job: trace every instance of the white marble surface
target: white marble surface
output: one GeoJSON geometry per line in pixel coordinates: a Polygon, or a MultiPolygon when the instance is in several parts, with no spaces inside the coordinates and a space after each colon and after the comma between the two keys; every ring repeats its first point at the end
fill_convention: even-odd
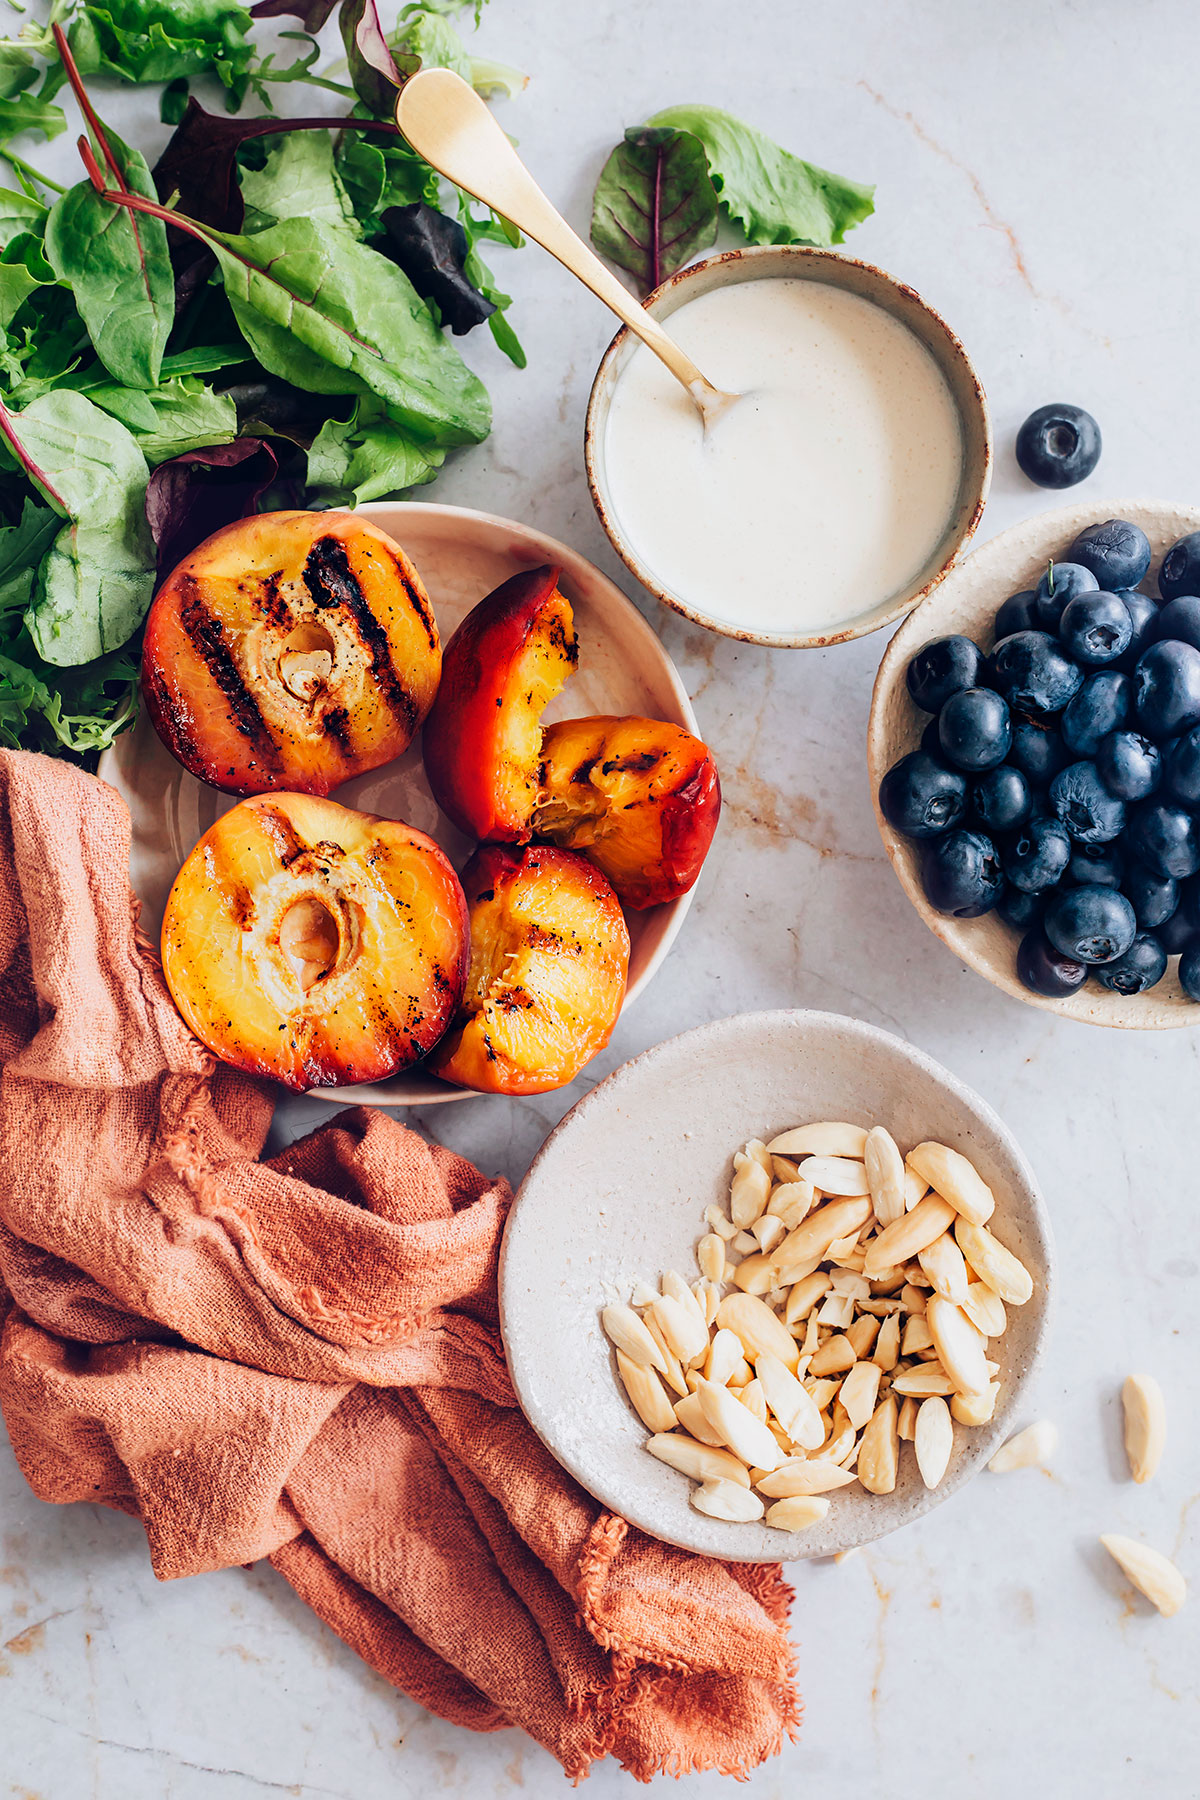
{"type": "MultiPolygon", "coordinates": [[[[865,787],[862,744],[878,638],[827,653],[758,652],[709,638],[645,603],[687,680],[725,779],[726,817],[679,947],[587,1080],[655,1041],[707,1018],[755,1006],[816,1004],[885,1024],[948,1062],[1007,1117],[1038,1169],[1057,1224],[1062,1300],[1036,1403],[1063,1434],[1053,1472],[982,1478],[938,1513],[843,1566],[796,1566],[794,1628],[808,1713],[802,1740],[750,1782],[754,1795],[897,1793],[998,1800],[1017,1789],[1102,1800],[1148,1788],[1167,1800],[1197,1795],[1200,1605],[1166,1622],[1129,1594],[1095,1542],[1102,1529],[1146,1537],[1200,1577],[1196,1201],[1197,1034],[1138,1036],[1058,1023],[1001,995],[959,966],[908,909],[880,849],[865,787]],[[1172,1433],[1161,1477],[1145,1491],[1128,1482],[1120,1449],[1117,1390],[1131,1367],[1156,1371],[1167,1393],[1172,1433]]],[[[1194,502],[1200,371],[1193,334],[1200,269],[1194,10],[1186,0],[1010,0],[1001,8],[943,0],[900,9],[884,1],[656,0],[640,9],[609,0],[493,0],[480,41],[535,77],[504,117],[556,201],[583,228],[593,179],[620,130],[665,104],[700,98],[737,110],[812,159],[878,184],[878,212],[849,246],[918,286],[968,343],[992,400],[1000,455],[984,535],[1047,503],[1018,476],[1010,451],[1016,424],[1038,403],[1067,398],[1095,410],[1107,440],[1099,470],[1079,496],[1149,495],[1194,502]]],[[[41,1506],[0,1449],[0,1795],[12,1800],[249,1800],[268,1792],[352,1800],[445,1793],[479,1800],[562,1791],[558,1767],[515,1733],[477,1739],[433,1719],[366,1671],[266,1568],[156,1586],[135,1523],[98,1510],[41,1506]]],[[[520,517],[569,540],[621,578],[594,519],[579,464],[588,380],[609,333],[604,313],[533,249],[502,260],[531,362],[524,375],[501,366],[487,344],[470,346],[496,397],[496,434],[445,475],[430,495],[520,517]]],[[[475,1101],[428,1111],[415,1124],[513,1179],[583,1084],[541,1102],[475,1101]]],[[[320,1103],[289,1104],[280,1124],[297,1131],[327,1114],[320,1103]]],[[[590,1779],[597,1795],[628,1790],[630,1778],[606,1765],[590,1779]]],[[[715,1796],[719,1777],[687,1777],[682,1794],[715,1796]]],[[[109,112],[132,135],[128,96],[109,112]]]]}

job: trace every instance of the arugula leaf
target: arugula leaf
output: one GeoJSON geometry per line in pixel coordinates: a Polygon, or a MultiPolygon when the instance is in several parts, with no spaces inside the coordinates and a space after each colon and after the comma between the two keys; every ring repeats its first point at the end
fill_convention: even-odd
{"type": "Polygon", "coordinates": [[[445,452],[417,441],[402,429],[374,399],[362,399],[348,421],[327,421],[314,441],[308,453],[308,483],[311,496],[325,505],[353,505],[391,495],[432,480],[444,461],[445,452]]]}
{"type": "MultiPolygon", "coordinates": [[[[511,303],[511,297],[496,286],[492,274],[479,252],[469,226],[466,226],[469,246],[464,265],[465,276],[493,308],[487,319],[488,328],[498,348],[521,370],[527,366],[526,354],[514,329],[507,318],[507,309],[511,303]]],[[[460,218],[469,211],[469,206],[460,203],[460,218]]],[[[477,236],[484,236],[483,231],[477,229],[477,236]]]]}
{"type": "Polygon", "coordinates": [[[335,170],[333,145],[329,133],[289,132],[270,143],[261,169],[242,167],[240,183],[245,212],[244,230],[254,232],[287,218],[304,217],[351,229],[357,237],[360,229],[354,211],[335,170]]]}
{"type": "Polygon", "coordinates": [[[597,248],[634,276],[642,293],[649,293],[698,252],[707,248],[715,241],[719,203],[702,143],[692,133],[668,127],[629,129],[604,164],[594,195],[591,237],[597,248]]]}
{"type": "Polygon", "coordinates": [[[88,399],[125,424],[151,466],[209,446],[224,445],[238,436],[237,407],[231,398],[217,394],[194,376],[166,381],[151,393],[110,383],[87,388],[88,399]]]}
{"type": "Polygon", "coordinates": [[[142,507],[148,473],[145,458],[129,432],[80,393],[65,388],[37,399],[18,414],[0,404],[0,430],[21,467],[65,521],[38,570],[25,620],[40,657],[57,666],[85,663],[125,644],[144,618],[152,592],[148,537],[142,507]]]}
{"type": "Polygon", "coordinates": [[[472,285],[463,270],[469,247],[464,226],[424,203],[386,209],[382,216],[387,241],[380,247],[404,272],[419,295],[437,306],[441,321],[455,335],[464,335],[489,317],[497,308],[472,285]]]}
{"type": "Polygon", "coordinates": [[[160,465],[149,478],[145,499],[145,513],[157,552],[158,575],[160,580],[213,532],[256,511],[258,501],[276,477],[277,459],[270,445],[257,438],[241,438],[227,444],[188,451],[160,465]]]}
{"type": "Polygon", "coordinates": [[[235,111],[245,97],[253,49],[246,36],[251,16],[240,0],[105,0],[86,0],[70,27],[69,43],[81,74],[105,73],[132,83],[169,82],[206,73],[215,75],[229,89],[228,110],[235,111]]]}
{"type": "MultiPolygon", "coordinates": [[[[174,317],[174,280],[165,227],[159,219],[140,217],[105,203],[87,179],[64,194],[52,208],[46,227],[46,254],[58,278],[69,285],[97,355],[118,382],[131,387],[153,388],[159,377],[162,358],[174,317]]],[[[145,159],[109,131],[99,135],[126,190],[152,199],[156,191],[145,159]]]]}
{"type": "Polygon", "coordinates": [[[825,246],[843,243],[846,233],[873,213],[873,189],[801,160],[749,125],[719,109],[694,103],[666,108],[647,121],[648,128],[670,128],[692,134],[703,145],[712,181],[722,205],[742,226],[751,244],[808,243],[825,246]]]}

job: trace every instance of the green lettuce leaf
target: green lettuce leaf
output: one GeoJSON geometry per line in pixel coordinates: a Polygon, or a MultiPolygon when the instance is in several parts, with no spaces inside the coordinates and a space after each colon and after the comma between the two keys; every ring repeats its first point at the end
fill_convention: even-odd
{"type": "Polygon", "coordinates": [[[413,438],[373,399],[361,399],[349,421],[327,420],[309,448],[307,478],[310,497],[325,505],[352,505],[389,496],[432,480],[444,461],[445,452],[413,438]]]}
{"type": "Polygon", "coordinates": [[[194,376],[166,381],[151,393],[110,383],[87,387],[87,398],[126,426],[151,467],[188,451],[231,442],[238,434],[237,406],[230,397],[218,394],[194,376]]]}
{"type": "Polygon", "coordinates": [[[594,192],[591,239],[599,250],[634,275],[641,293],[647,294],[716,238],[718,202],[703,144],[691,132],[661,126],[630,129],[607,159],[594,192]]]}
{"type": "Polygon", "coordinates": [[[132,83],[170,82],[207,73],[216,76],[229,90],[229,110],[236,110],[245,97],[253,48],[246,38],[251,16],[240,0],[106,0],[105,4],[87,2],[73,19],[68,39],[81,75],[104,73],[132,83]]]}
{"type": "Polygon", "coordinates": [[[39,289],[54,284],[57,278],[54,270],[47,261],[40,232],[24,231],[11,238],[0,251],[0,327],[7,328],[30,295],[39,289]]]}
{"type": "Polygon", "coordinates": [[[61,529],[61,520],[53,509],[26,496],[23,502],[21,517],[17,523],[0,528],[0,615],[16,612],[23,613],[29,603],[34,575],[39,563],[61,529]]]}
{"type": "Polygon", "coordinates": [[[331,132],[292,131],[269,142],[261,168],[242,167],[239,181],[245,210],[244,230],[250,234],[285,219],[306,218],[349,229],[359,236],[360,229],[353,208],[336,170],[331,132]]]}
{"type": "Polygon", "coordinates": [[[335,153],[336,172],[349,198],[364,235],[369,238],[380,234],[382,213],[389,208],[421,202],[437,207],[440,199],[441,178],[433,169],[399,140],[372,141],[356,133],[346,133],[335,153]]]}
{"type": "Polygon", "coordinates": [[[35,231],[41,234],[49,209],[31,195],[8,189],[0,189],[0,245],[5,245],[22,232],[35,231]]]}
{"type": "Polygon", "coordinates": [[[688,103],[663,110],[646,122],[649,128],[667,127],[692,134],[704,147],[712,182],[724,207],[742,226],[751,244],[806,243],[825,246],[843,243],[846,233],[873,213],[873,189],[801,160],[734,116],[712,107],[688,103]]]}

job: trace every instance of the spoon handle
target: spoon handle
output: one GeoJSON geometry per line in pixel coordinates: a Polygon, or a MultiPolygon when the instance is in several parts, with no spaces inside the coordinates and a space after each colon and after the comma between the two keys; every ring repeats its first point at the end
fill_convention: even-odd
{"type": "Polygon", "coordinates": [[[571,229],[530,175],[487,106],[466,81],[449,69],[435,68],[416,73],[403,86],[396,107],[397,124],[412,148],[444,176],[505,217],[554,256],[618,316],[662,361],[703,409],[703,399],[716,392],[694,363],[571,229]]]}

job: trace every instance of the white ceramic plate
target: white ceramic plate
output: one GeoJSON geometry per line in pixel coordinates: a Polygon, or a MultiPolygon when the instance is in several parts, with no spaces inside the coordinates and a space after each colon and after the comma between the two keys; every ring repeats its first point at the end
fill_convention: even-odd
{"type": "Polygon", "coordinates": [[[1188,999],[1178,982],[1176,958],[1159,984],[1142,995],[1121,996],[1090,980],[1072,996],[1059,999],[1040,996],[1023,986],[1015,971],[1020,934],[994,914],[966,921],[938,914],[926,900],[921,883],[919,850],[886,822],[878,806],[878,788],[884,774],[901,756],[916,748],[929,717],[911,702],[904,679],[908,661],[921,646],[945,635],[962,633],[986,649],[994,642],[994,614],[1008,595],[1035,586],[1050,558],[1064,560],[1070,543],[1086,525],[1113,517],[1139,524],[1151,542],[1151,587],[1164,554],[1178,538],[1200,529],[1200,508],[1136,501],[1096,501],[1035,515],[973,551],[912,614],[891,640],[876,678],[868,730],[868,769],[877,822],[886,850],[907,897],[929,928],[965,963],[1007,993],[1027,1004],[1095,1025],[1139,1029],[1160,1029],[1200,1025],[1200,1007],[1188,999]]]}
{"type": "Polygon", "coordinates": [[[744,1014],[708,1024],[655,1047],[615,1071],[568,1113],[532,1163],[508,1223],[501,1259],[501,1321],[512,1378],[526,1415],[552,1454],[594,1497],[651,1535],[692,1550],[733,1560],[778,1560],[830,1555],[877,1538],[937,1507],[976,1472],[1012,1429],[1046,1329],[1054,1271],[1049,1221],[1032,1172],[1012,1136],[986,1103],[926,1055],[872,1025],[830,1014],[797,1010],[744,1014]],[[996,1193],[995,1232],[1034,1275],[1034,1295],[1024,1307],[1009,1307],[1009,1326],[994,1355],[1003,1372],[994,1420],[972,1431],[956,1425],[954,1450],[944,1482],[931,1492],[921,1482],[910,1447],[903,1450],[896,1492],[878,1497],[852,1486],[834,1493],[825,1519],[802,1533],[711,1520],[690,1507],[691,1483],[643,1450],[647,1432],[619,1389],[612,1352],[600,1326],[600,1309],[671,1267],[692,1279],[705,1206],[726,1201],[733,1152],[754,1136],[766,1140],[792,1125],[827,1118],[886,1123],[904,1150],[925,1139],[940,1140],[969,1154],[996,1193]]]}
{"type": "MultiPolygon", "coordinates": [[[[579,669],[546,713],[547,721],[591,714],[640,714],[673,722],[694,733],[698,728],[687,693],[664,647],[630,601],[605,576],[569,547],[525,525],[473,510],[426,503],[384,502],[365,505],[358,510],[401,543],[419,570],[431,597],[443,644],[468,611],[492,589],[520,570],[549,562],[562,566],[561,586],[572,604],[580,645],[579,669]]],[[[189,775],[165,749],[144,713],[136,726],[100,758],[99,772],[124,798],[132,817],[131,882],[142,903],[142,926],[157,941],[167,897],[180,865],[208,827],[237,801],[189,775]]],[[[418,739],[401,759],[345,784],[333,795],[342,804],[405,821],[435,838],[460,869],[474,846],[441,815],[425,778],[418,739]]],[[[690,892],[674,902],[627,915],[631,945],[626,1007],[637,997],[663,961],[692,901],[690,892]]],[[[314,1096],[339,1104],[425,1105],[468,1098],[469,1092],[442,1082],[416,1069],[378,1084],[313,1090],[314,1096]]]]}

